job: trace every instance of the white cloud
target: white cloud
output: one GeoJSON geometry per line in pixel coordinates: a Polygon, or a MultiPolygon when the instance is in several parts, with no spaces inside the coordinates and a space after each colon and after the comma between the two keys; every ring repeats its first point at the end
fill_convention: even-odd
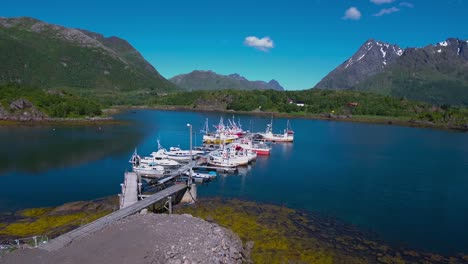
{"type": "Polygon", "coordinates": [[[345,15],[344,15],[343,19],[348,20],[359,20],[361,17],[361,12],[355,7],[351,7],[345,11],[345,15]]]}
{"type": "Polygon", "coordinates": [[[376,16],[379,17],[381,16],[393,13],[400,11],[401,10],[395,7],[390,7],[392,8],[386,8],[382,9],[377,13],[372,16],[376,16]]]}
{"type": "Polygon", "coordinates": [[[415,6],[411,3],[407,2],[401,2],[399,5],[403,7],[413,8],[415,6]]]}
{"type": "Polygon", "coordinates": [[[255,36],[249,36],[245,38],[244,43],[246,46],[253,47],[262,51],[267,51],[272,48],[274,47],[274,43],[272,39],[269,37],[264,37],[260,39],[255,36]]]}
{"type": "Polygon", "coordinates": [[[390,3],[394,2],[394,0],[370,0],[370,2],[371,2],[378,5],[390,3]]]}

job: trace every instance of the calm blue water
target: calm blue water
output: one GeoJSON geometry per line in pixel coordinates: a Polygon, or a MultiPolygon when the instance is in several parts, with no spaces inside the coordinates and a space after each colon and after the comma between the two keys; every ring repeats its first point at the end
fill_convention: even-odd
{"type": "MultiPolygon", "coordinates": [[[[449,254],[468,251],[468,230],[465,226],[468,221],[468,134],[426,129],[341,122],[295,119],[290,122],[296,133],[294,144],[274,144],[271,156],[259,158],[255,164],[240,171],[240,175],[223,177],[209,184],[198,187],[200,197],[214,196],[233,197],[278,204],[332,216],[376,233],[389,244],[449,254]]],[[[140,154],[147,154],[156,149],[156,138],[166,147],[178,145],[188,149],[189,133],[186,123],[192,123],[194,132],[194,141],[200,144],[201,136],[198,132],[208,116],[212,125],[218,122],[220,114],[142,110],[119,115],[120,119],[132,121],[130,125],[78,127],[0,127],[0,187],[0,212],[30,207],[58,205],[70,201],[91,199],[117,194],[123,179],[123,172],[129,169],[128,160],[136,146],[140,154]]],[[[240,115],[244,128],[249,128],[251,120],[254,131],[263,130],[270,119],[258,116],[240,115]]],[[[286,125],[286,119],[274,119],[274,130],[278,132],[286,125]]]]}

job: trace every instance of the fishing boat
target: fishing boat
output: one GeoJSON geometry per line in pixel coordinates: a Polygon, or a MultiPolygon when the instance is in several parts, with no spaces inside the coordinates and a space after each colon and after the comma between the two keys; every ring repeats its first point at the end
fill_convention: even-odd
{"type": "Polygon", "coordinates": [[[206,143],[218,144],[225,143],[230,143],[232,142],[240,136],[234,134],[230,134],[224,124],[223,119],[221,116],[218,126],[215,126],[216,130],[216,132],[209,132],[208,119],[209,118],[206,119],[205,124],[203,130],[200,132],[204,133],[203,138],[203,142],[206,143]]]}
{"type": "Polygon", "coordinates": [[[239,119],[237,123],[236,124],[235,118],[233,115],[232,120],[228,119],[228,126],[227,133],[230,135],[235,135],[239,137],[243,137],[247,132],[242,129],[242,126],[240,122],[240,117],[239,119]]]}
{"type": "Polygon", "coordinates": [[[265,133],[256,133],[261,136],[262,140],[266,141],[275,142],[293,142],[294,138],[294,134],[293,130],[289,128],[289,119],[287,123],[287,128],[285,129],[283,134],[273,134],[272,129],[273,131],[273,123],[267,124],[267,127],[265,133]]]}
{"type": "Polygon", "coordinates": [[[222,167],[233,168],[239,166],[247,165],[251,160],[251,156],[248,155],[247,152],[238,152],[233,148],[225,148],[227,149],[211,152],[207,161],[209,165],[222,167]]]}
{"type": "Polygon", "coordinates": [[[133,167],[133,171],[140,175],[148,177],[153,177],[158,178],[163,176],[165,172],[165,168],[164,167],[159,165],[155,162],[151,162],[153,163],[142,163],[138,165],[134,165],[133,167]]]}
{"type": "Polygon", "coordinates": [[[254,142],[251,148],[252,151],[256,152],[257,155],[270,155],[271,147],[266,142],[262,141],[256,143],[255,144],[254,142]]]}
{"type": "MultiPolygon", "coordinates": [[[[252,145],[250,140],[247,140],[248,144],[243,144],[239,142],[232,143],[230,146],[230,148],[235,150],[235,156],[239,156],[241,157],[245,156],[249,159],[248,160],[249,163],[257,159],[257,154],[256,152],[252,150],[252,145]]],[[[245,142],[244,140],[241,142],[245,142]]]]}
{"type": "Polygon", "coordinates": [[[263,141],[259,141],[255,142],[252,141],[252,138],[243,138],[243,139],[238,142],[238,143],[241,147],[249,150],[254,152],[258,155],[270,155],[270,151],[271,149],[270,145],[263,141]]]}

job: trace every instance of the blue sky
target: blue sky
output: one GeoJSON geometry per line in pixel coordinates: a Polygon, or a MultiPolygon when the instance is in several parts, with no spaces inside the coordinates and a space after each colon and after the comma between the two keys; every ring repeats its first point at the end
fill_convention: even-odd
{"type": "Polygon", "coordinates": [[[372,38],[406,47],[423,46],[444,40],[448,37],[468,38],[467,22],[468,0],[317,0],[301,1],[297,0],[279,1],[247,0],[227,1],[215,0],[161,1],[99,1],[1,0],[0,17],[30,16],[51,23],[94,31],[109,36],[118,36],[127,40],[166,78],[196,70],[211,70],[223,74],[238,73],[251,80],[277,80],[288,90],[311,88],[330,71],[347,59],[368,39],[372,38]]]}

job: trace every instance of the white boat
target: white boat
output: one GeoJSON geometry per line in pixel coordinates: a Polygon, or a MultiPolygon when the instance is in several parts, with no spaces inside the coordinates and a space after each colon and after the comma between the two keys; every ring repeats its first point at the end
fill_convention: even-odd
{"type": "Polygon", "coordinates": [[[145,157],[140,160],[141,165],[142,164],[146,164],[155,163],[161,166],[166,167],[179,167],[180,165],[180,163],[174,160],[170,159],[160,158],[152,156],[148,157],[145,157]]]}
{"type": "Polygon", "coordinates": [[[192,159],[199,155],[203,155],[205,153],[204,151],[196,150],[192,150],[190,154],[190,150],[182,150],[178,147],[170,147],[169,151],[166,151],[165,153],[169,159],[183,161],[189,161],[192,157],[192,159]]]}
{"type": "Polygon", "coordinates": [[[132,156],[129,161],[132,165],[132,167],[133,171],[143,176],[156,177],[160,177],[164,175],[165,169],[163,166],[158,165],[158,163],[154,162],[146,162],[146,160],[141,158],[137,153],[137,152],[136,148],[132,156]]]}
{"type": "Polygon", "coordinates": [[[283,134],[273,134],[272,129],[272,121],[267,126],[265,133],[257,133],[263,138],[261,139],[265,141],[276,142],[293,142],[294,138],[294,132],[290,129],[289,128],[289,119],[287,123],[287,128],[285,129],[283,134]]]}
{"type": "Polygon", "coordinates": [[[154,152],[151,153],[149,157],[145,157],[141,159],[140,163],[148,163],[155,162],[159,165],[166,167],[176,167],[180,166],[180,163],[174,160],[169,158],[169,155],[168,155],[166,150],[162,147],[159,141],[160,140],[157,140],[158,146],[158,151],[154,152]]]}
{"type": "Polygon", "coordinates": [[[241,153],[232,148],[226,148],[226,149],[210,153],[207,163],[212,166],[227,167],[231,168],[239,166],[246,165],[251,161],[252,156],[248,156],[247,151],[241,153]]]}
{"type": "MultiPolygon", "coordinates": [[[[217,173],[215,171],[203,172],[193,171],[192,169],[192,178],[198,179],[209,180],[213,179],[217,177],[217,173]]],[[[184,174],[188,176],[190,175],[190,172],[188,171],[184,174]]]]}
{"type": "Polygon", "coordinates": [[[165,171],[164,167],[157,164],[158,163],[152,162],[154,163],[142,163],[138,165],[134,165],[133,167],[133,171],[143,176],[152,177],[158,178],[163,176],[165,171]]]}

